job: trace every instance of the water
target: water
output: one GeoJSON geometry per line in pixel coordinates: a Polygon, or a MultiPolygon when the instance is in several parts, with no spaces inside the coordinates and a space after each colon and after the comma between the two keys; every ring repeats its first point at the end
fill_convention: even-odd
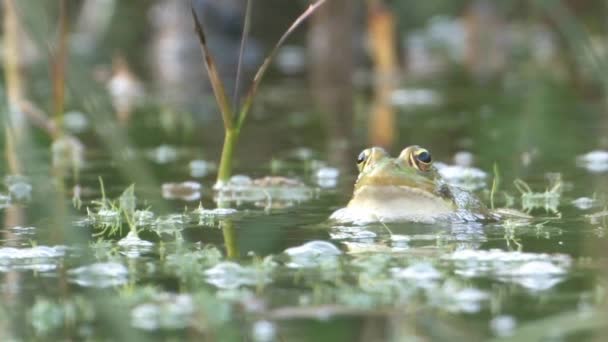
{"type": "MultiPolygon", "coordinates": [[[[271,206],[255,195],[237,197],[232,209],[214,210],[214,168],[196,175],[195,190],[201,196],[200,204],[188,194],[167,196],[167,184],[193,181],[192,164],[210,165],[217,145],[200,146],[196,138],[178,142],[157,127],[133,126],[129,161],[108,164],[112,157],[104,147],[87,146],[81,184],[83,206],[74,210],[68,193],[54,201],[65,205],[67,225],[57,231],[49,200],[58,194],[35,175],[16,184],[32,185],[24,194],[6,200],[15,202],[2,211],[5,224],[0,260],[4,281],[0,291],[7,300],[0,306],[12,323],[6,333],[27,338],[104,336],[142,338],[153,332],[168,336],[207,336],[212,333],[230,340],[244,335],[256,340],[271,340],[277,336],[318,336],[343,340],[364,334],[375,339],[420,337],[478,339],[532,335],[537,320],[566,320],[552,337],[589,336],[600,323],[592,320],[580,326],[579,316],[597,317],[605,302],[602,247],[606,242],[605,191],[608,174],[580,162],[598,143],[574,138],[602,120],[600,114],[587,113],[594,121],[570,121],[568,132],[558,124],[551,131],[540,125],[533,130],[522,124],[540,115],[551,122],[580,105],[580,99],[557,97],[562,90],[548,86],[542,91],[553,95],[555,111],[524,112],[515,109],[518,97],[494,97],[465,104],[452,102],[416,113],[404,108],[399,112],[401,140],[395,147],[416,143],[431,149],[435,159],[452,165],[451,155],[467,149],[474,157],[475,177],[470,177],[479,197],[487,203],[494,162],[501,170],[502,182],[496,202],[518,208],[526,203],[510,180],[521,177],[533,191],[544,192],[550,185],[551,173],[560,173],[563,187],[555,213],[538,207],[531,212],[533,219],[519,222],[367,225],[363,226],[333,226],[325,220],[334,210],[346,204],[352,190],[353,170],[340,170],[328,164],[310,131],[293,129],[270,137],[263,133],[288,124],[282,115],[270,121],[254,121],[247,127],[242,141],[256,141],[262,148],[248,151],[247,144],[240,146],[237,171],[255,177],[273,173],[301,179],[311,195],[271,206]],[[145,164],[155,182],[136,182],[133,195],[125,191],[131,180],[126,169],[132,161],[145,164]],[[115,205],[129,208],[140,237],[132,235],[121,211],[115,205]],[[521,154],[532,149],[538,152],[529,164],[523,165],[521,154]],[[103,176],[106,205],[99,207],[101,195],[97,175],[103,176]],[[236,245],[238,258],[230,260],[225,240],[236,245]],[[57,245],[53,231],[70,236],[66,245],[57,245]],[[103,308],[109,305],[126,319],[118,321],[103,308]],[[151,145],[146,140],[150,130],[157,130],[159,139],[151,145]],[[301,146],[311,146],[303,159],[293,157],[301,146]],[[13,211],[22,211],[20,227],[15,226],[13,211]],[[271,167],[269,154],[282,163],[276,171],[271,167]],[[112,226],[120,227],[113,236],[99,229],[112,226]],[[501,125],[505,110],[513,114],[507,125],[501,125]],[[108,324],[122,326],[110,333],[101,329],[108,324]],[[333,179],[335,186],[324,186],[318,179],[333,179]],[[562,136],[552,143],[545,142],[561,132],[562,136]],[[275,139],[286,139],[287,144],[274,144],[275,139]]],[[[462,184],[472,172],[462,166],[464,179],[453,166],[450,176],[462,184]]],[[[464,90],[438,89],[443,98],[464,90]]],[[[294,192],[304,191],[299,182],[294,192]]],[[[6,194],[18,191],[9,187],[6,194]]]]}
{"type": "MultiPolygon", "coordinates": [[[[47,138],[35,134],[20,157],[26,177],[6,174],[0,192],[0,297],[0,340],[243,340],[264,341],[287,340],[369,341],[398,340],[553,340],[600,339],[606,323],[606,256],[608,167],[606,160],[608,119],[603,101],[550,76],[513,70],[501,80],[480,83],[456,74],[403,85],[390,95],[399,135],[391,150],[394,155],[407,145],[418,144],[431,151],[445,178],[476,193],[489,206],[495,167],[502,178],[494,197],[496,206],[530,210],[531,219],[509,219],[496,222],[367,224],[361,225],[333,224],[326,219],[349,201],[356,176],[356,151],[350,165],[334,165],[326,147],[329,135],[313,107],[304,78],[276,79],[262,85],[256,107],[244,129],[237,153],[231,190],[220,194],[213,190],[222,138],[220,121],[211,99],[196,95],[204,105],[186,114],[169,113],[153,104],[135,113],[128,128],[120,127],[93,104],[96,98],[73,89],[75,99],[83,98],[65,118],[65,126],[81,140],[61,139],[50,148],[47,138]],[[278,189],[251,180],[268,176],[280,176],[278,189]],[[523,194],[512,182],[518,178],[525,182],[523,194]],[[71,173],[73,164],[82,167],[77,177],[71,173]],[[217,209],[218,198],[230,207],[217,209]],[[560,190],[551,191],[556,180],[560,190]]],[[[362,106],[356,114],[355,149],[367,147],[367,96],[359,89],[362,106]]],[[[301,61],[288,49],[283,66],[298,75],[301,61]]]]}

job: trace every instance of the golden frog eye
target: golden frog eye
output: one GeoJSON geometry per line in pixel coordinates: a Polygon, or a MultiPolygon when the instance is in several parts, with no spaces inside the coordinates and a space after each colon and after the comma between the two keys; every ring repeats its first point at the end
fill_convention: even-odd
{"type": "Polygon", "coordinates": [[[357,164],[359,165],[363,163],[366,159],[368,154],[368,150],[364,150],[358,155],[357,160],[357,164]]]}
{"type": "Polygon", "coordinates": [[[431,168],[432,160],[431,155],[429,151],[416,145],[412,145],[405,148],[401,153],[398,158],[403,163],[420,171],[427,171],[431,168]]]}
{"type": "Polygon", "coordinates": [[[357,167],[360,173],[361,172],[362,172],[366,164],[371,151],[370,149],[365,149],[358,155],[357,160],[357,167]]]}
{"type": "Polygon", "coordinates": [[[364,150],[358,155],[357,160],[357,165],[359,172],[363,172],[367,169],[373,167],[376,163],[384,158],[387,158],[388,156],[387,152],[383,149],[379,147],[372,147],[364,150]]]}
{"type": "Polygon", "coordinates": [[[413,153],[414,160],[413,163],[416,167],[418,169],[422,171],[428,171],[430,168],[432,163],[432,159],[431,155],[429,151],[423,148],[417,148],[413,153]]]}

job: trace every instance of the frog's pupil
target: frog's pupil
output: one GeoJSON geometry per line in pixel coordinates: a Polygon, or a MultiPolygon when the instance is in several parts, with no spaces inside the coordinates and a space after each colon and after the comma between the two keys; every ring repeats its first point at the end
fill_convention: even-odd
{"type": "Polygon", "coordinates": [[[357,158],[357,164],[359,164],[363,162],[364,161],[366,157],[365,152],[361,152],[357,158]]]}
{"type": "Polygon", "coordinates": [[[431,158],[431,154],[426,151],[422,151],[424,152],[419,153],[417,157],[419,161],[423,162],[424,163],[430,163],[432,159],[431,158]]]}

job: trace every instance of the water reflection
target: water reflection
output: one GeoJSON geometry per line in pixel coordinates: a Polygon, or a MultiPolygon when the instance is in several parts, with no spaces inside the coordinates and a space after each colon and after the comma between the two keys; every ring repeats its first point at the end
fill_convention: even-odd
{"type": "Polygon", "coordinates": [[[237,232],[234,224],[231,219],[220,219],[220,228],[222,231],[224,242],[225,247],[227,252],[227,257],[230,259],[238,259],[241,254],[238,247],[238,241],[237,232]]]}

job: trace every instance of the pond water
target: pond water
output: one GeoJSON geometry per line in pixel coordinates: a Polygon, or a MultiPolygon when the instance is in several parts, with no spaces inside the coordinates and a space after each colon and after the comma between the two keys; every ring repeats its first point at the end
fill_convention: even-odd
{"type": "MultiPolygon", "coordinates": [[[[116,25],[107,25],[107,39],[84,17],[75,28],[96,37],[89,42],[76,36],[68,69],[65,128],[74,138],[51,138],[34,127],[18,145],[4,133],[0,195],[0,341],[73,340],[369,341],[458,340],[523,341],[601,340],[607,331],[608,127],[607,103],[596,86],[568,79],[565,65],[529,61],[521,55],[494,76],[477,78],[448,63],[436,76],[418,79],[413,75],[391,92],[389,110],[395,114],[394,139],[388,151],[393,155],[412,144],[428,148],[441,175],[449,182],[472,192],[489,207],[515,209],[532,217],[468,222],[345,224],[327,219],[350,201],[356,176],[358,151],[367,147],[373,98],[367,70],[355,76],[354,132],[350,148],[335,148],[331,124],[315,110],[314,92],[305,76],[304,32],[298,32],[263,85],[239,140],[230,187],[218,193],[214,188],[223,134],[222,123],[206,82],[187,7],[181,1],[126,1],[116,5],[116,25]],[[128,124],[118,123],[104,82],[108,81],[111,56],[119,46],[145,84],[146,100],[131,116],[128,124]],[[186,8],[187,21],[177,11],[186,8]]],[[[244,61],[244,79],[251,76],[264,51],[300,9],[290,3],[273,0],[254,13],[254,33],[244,61]]],[[[220,72],[232,79],[241,30],[241,2],[229,1],[226,9],[208,14],[211,48],[218,50],[220,72]]],[[[31,25],[33,45],[47,46],[55,12],[25,1],[32,11],[21,11],[25,25],[31,25]]],[[[45,54],[28,67],[31,101],[42,105],[52,101],[45,54]]],[[[433,34],[458,35],[457,22],[439,18],[433,34]]],[[[404,40],[411,50],[424,35],[422,25],[413,38],[404,40]]],[[[423,53],[409,63],[436,66],[423,53]]],[[[409,26],[427,19],[408,20],[411,2],[400,19],[409,26]]],[[[591,66],[578,75],[594,80],[591,66]]],[[[113,12],[115,2],[86,1],[90,5],[109,4],[113,12]]],[[[455,12],[461,5],[443,4],[455,12]]],[[[200,6],[219,3],[200,0],[200,6]]]]}
{"type": "MultiPolygon", "coordinates": [[[[579,157],[607,143],[601,138],[608,122],[601,105],[551,81],[535,81],[524,87],[428,84],[441,103],[397,107],[399,137],[392,153],[411,143],[426,146],[438,161],[453,165],[453,157],[473,161],[474,171],[461,184],[474,186],[476,194],[489,206],[494,164],[500,173],[500,184],[494,195],[495,205],[530,210],[533,219],[466,223],[337,225],[326,218],[349,201],[355,176],[355,154],[351,168],[334,169],[326,157],[317,114],[283,104],[278,110],[263,96],[238,150],[236,173],[256,177],[278,175],[302,180],[301,188],[248,201],[247,195],[229,205],[236,210],[215,211],[213,184],[219,147],[218,122],[195,123],[190,131],[168,129],[158,124],[159,110],[138,112],[128,130],[112,126],[95,125],[78,134],[86,146],[79,180],[80,210],[73,205],[74,177],[67,177],[64,183],[48,178],[51,161],[44,141],[33,143],[24,158],[27,178],[6,180],[2,218],[0,335],[4,339],[170,340],[175,338],[233,340],[425,340],[540,339],[559,340],[591,337],[605,327],[606,207],[607,161],[592,154],[590,163],[579,157]],[[520,192],[513,182],[521,178],[533,192],[520,192]],[[129,233],[129,223],[137,229],[139,238],[129,233]],[[551,191],[556,181],[562,186],[551,191]]],[[[265,94],[290,88],[282,82],[269,82],[265,94]]],[[[294,82],[292,94],[305,99],[301,84],[294,82]]],[[[361,123],[357,144],[365,147],[365,131],[361,123]]],[[[463,176],[462,170],[452,169],[451,175],[463,176]]]]}

